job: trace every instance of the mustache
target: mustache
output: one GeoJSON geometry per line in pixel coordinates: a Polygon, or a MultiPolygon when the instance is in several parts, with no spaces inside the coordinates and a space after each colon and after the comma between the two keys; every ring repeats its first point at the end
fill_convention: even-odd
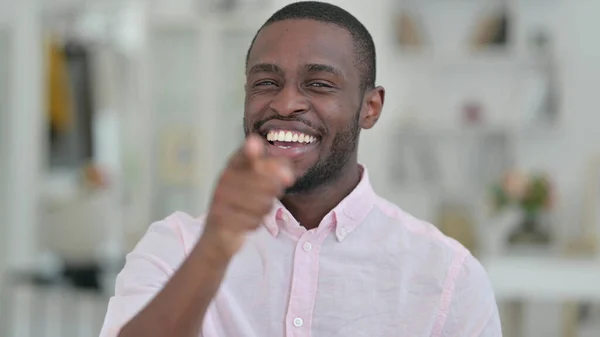
{"type": "Polygon", "coordinates": [[[297,122],[302,123],[316,130],[317,130],[323,134],[325,134],[323,129],[315,125],[309,121],[296,117],[269,116],[271,117],[269,117],[265,118],[254,123],[253,126],[253,131],[256,132],[261,129],[262,126],[268,122],[275,120],[287,122],[297,122]]]}

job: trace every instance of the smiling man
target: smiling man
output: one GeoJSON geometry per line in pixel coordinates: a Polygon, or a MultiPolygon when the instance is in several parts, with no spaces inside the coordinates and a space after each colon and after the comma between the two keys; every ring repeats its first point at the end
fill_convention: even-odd
{"type": "Polygon", "coordinates": [[[340,7],[313,1],[294,3],[278,11],[259,30],[247,54],[244,124],[247,140],[231,158],[217,183],[207,216],[197,220],[180,212],[153,224],[132,253],[117,280],[116,294],[111,299],[101,336],[271,337],[288,336],[308,337],[365,336],[500,337],[501,331],[497,308],[486,273],[474,257],[457,242],[444,236],[433,226],[417,219],[376,195],[370,184],[367,169],[356,162],[360,130],[374,127],[384,104],[384,89],[375,85],[375,48],[370,34],[358,20],[340,7]]]}

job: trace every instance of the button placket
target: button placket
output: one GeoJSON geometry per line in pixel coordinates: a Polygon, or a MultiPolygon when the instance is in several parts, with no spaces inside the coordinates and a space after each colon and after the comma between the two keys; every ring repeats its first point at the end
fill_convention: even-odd
{"type": "Polygon", "coordinates": [[[306,252],[310,252],[312,249],[312,244],[309,242],[305,242],[302,246],[303,250],[306,252]]]}
{"type": "Polygon", "coordinates": [[[317,290],[319,255],[319,246],[326,235],[318,235],[313,231],[306,231],[300,238],[296,245],[293,266],[292,283],[287,313],[287,325],[286,330],[287,336],[310,336],[310,331],[312,323],[312,317],[311,317],[317,290]]]}

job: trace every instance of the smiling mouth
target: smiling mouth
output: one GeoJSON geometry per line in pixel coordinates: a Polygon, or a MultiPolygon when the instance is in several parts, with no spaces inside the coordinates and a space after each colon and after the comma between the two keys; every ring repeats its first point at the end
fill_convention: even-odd
{"type": "Polygon", "coordinates": [[[279,157],[284,157],[295,160],[299,160],[312,153],[317,149],[317,145],[320,143],[320,139],[316,136],[295,130],[273,129],[263,134],[268,142],[267,153],[272,156],[279,157]]]}
{"type": "Polygon", "coordinates": [[[272,130],[266,133],[265,137],[270,144],[283,149],[288,149],[297,147],[301,147],[318,143],[318,138],[314,136],[306,134],[301,132],[289,130],[272,130]]]}

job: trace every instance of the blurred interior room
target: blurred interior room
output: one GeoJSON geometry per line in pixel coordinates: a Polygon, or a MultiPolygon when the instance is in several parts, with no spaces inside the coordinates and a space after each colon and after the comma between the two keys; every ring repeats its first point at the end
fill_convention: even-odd
{"type": "MultiPolygon", "coordinates": [[[[115,278],[128,254],[152,222],[178,210],[201,216],[208,203],[217,174],[243,138],[244,66],[245,53],[257,29],[276,10],[291,0],[0,0],[0,337],[98,337],[115,278]]],[[[600,143],[598,102],[600,83],[600,47],[595,36],[600,29],[600,0],[339,0],[334,2],[357,16],[372,33],[378,51],[378,83],[388,90],[381,122],[372,130],[362,133],[360,161],[368,166],[375,190],[407,211],[433,224],[471,250],[488,271],[501,311],[505,337],[600,337],[600,143]]]]}

